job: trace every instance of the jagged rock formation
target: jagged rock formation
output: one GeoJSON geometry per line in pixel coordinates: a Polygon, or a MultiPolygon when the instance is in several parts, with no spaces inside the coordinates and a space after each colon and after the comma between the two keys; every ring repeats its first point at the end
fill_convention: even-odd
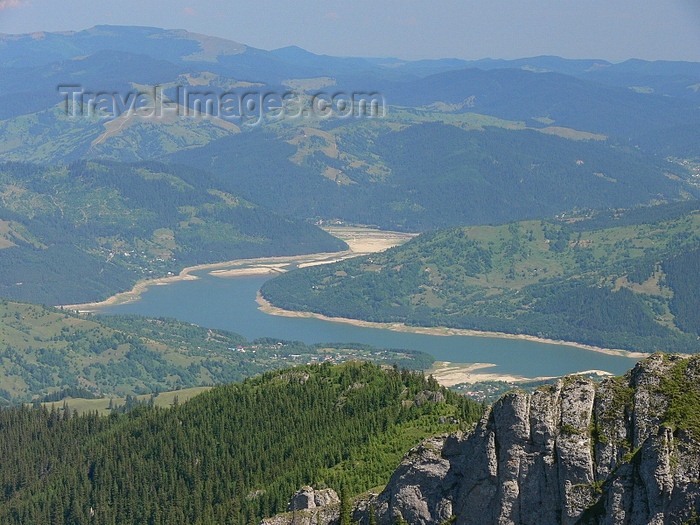
{"type": "Polygon", "coordinates": [[[332,489],[326,489],[316,490],[309,486],[305,486],[292,497],[288,506],[288,511],[295,511],[340,504],[340,500],[336,492],[332,489]]]}
{"type": "MultiPolygon", "coordinates": [[[[440,524],[449,520],[456,525],[642,525],[696,525],[700,523],[700,415],[700,356],[655,354],[621,377],[608,379],[599,384],[579,376],[566,377],[531,394],[516,392],[506,394],[486,412],[473,431],[433,437],[424,441],[407,453],[381,494],[356,502],[354,519],[364,525],[369,522],[369,509],[373,507],[378,525],[394,525],[400,515],[410,525],[440,524]]],[[[268,525],[327,525],[339,522],[338,505],[316,512],[292,519],[289,513],[262,522],[268,525]]]]}
{"type": "MultiPolygon", "coordinates": [[[[691,522],[700,509],[700,358],[657,354],[641,362],[623,377],[610,379],[598,385],[582,377],[567,377],[532,394],[517,392],[504,395],[483,417],[473,432],[432,438],[411,449],[393,475],[388,485],[373,503],[378,524],[394,524],[399,513],[410,525],[439,524],[453,517],[455,525],[513,524],[517,525],[582,524],[665,524],[691,522]]],[[[363,523],[367,522],[366,512],[357,512],[363,523]]]]}
{"type": "Polygon", "coordinates": [[[416,397],[414,401],[419,406],[427,402],[430,403],[437,404],[445,401],[445,397],[442,393],[438,391],[433,391],[427,390],[419,393],[416,397]]]}
{"type": "Polygon", "coordinates": [[[340,499],[334,489],[324,489],[316,490],[309,486],[305,486],[294,494],[289,503],[287,513],[278,515],[261,521],[261,525],[315,525],[332,523],[339,520],[340,510],[340,499]]]}

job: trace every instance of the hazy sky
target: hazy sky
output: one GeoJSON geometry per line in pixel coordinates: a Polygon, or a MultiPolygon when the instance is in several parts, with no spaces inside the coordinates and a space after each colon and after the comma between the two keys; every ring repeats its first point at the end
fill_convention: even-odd
{"type": "Polygon", "coordinates": [[[397,0],[323,1],[260,0],[246,2],[209,0],[0,0],[0,32],[9,33],[84,29],[99,24],[140,25],[183,29],[232,39],[258,48],[269,49],[295,44],[316,53],[346,56],[391,56],[408,59],[453,57],[469,59],[480,58],[512,58],[549,54],[573,58],[599,58],[617,61],[632,58],[700,61],[700,0],[437,0],[433,1],[397,0]]]}

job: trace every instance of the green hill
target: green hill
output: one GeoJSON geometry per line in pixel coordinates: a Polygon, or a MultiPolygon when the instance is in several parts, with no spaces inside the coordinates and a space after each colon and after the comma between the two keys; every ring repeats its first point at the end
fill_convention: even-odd
{"type": "Polygon", "coordinates": [[[624,207],[698,197],[698,183],[690,179],[689,163],[698,157],[698,63],[629,61],[614,65],[596,60],[565,60],[554,56],[507,61],[420,60],[346,58],[315,54],[293,47],[268,52],[231,41],[181,30],[117,26],[98,26],[84,31],[0,36],[0,63],[4,74],[0,87],[0,160],[50,164],[97,158],[121,161],[166,160],[213,171],[228,191],[296,220],[335,219],[387,228],[415,231],[469,224],[489,224],[544,217],[578,208],[624,207]],[[346,114],[335,103],[335,115],[313,116],[311,96],[320,92],[325,95],[374,93],[386,112],[381,118],[346,114]],[[56,87],[63,85],[105,95],[92,101],[86,93],[80,117],[64,114],[70,104],[56,87]],[[287,95],[284,116],[263,110],[263,94],[294,94],[308,104],[303,112],[287,95]],[[157,85],[179,111],[148,116],[157,85]],[[209,106],[211,115],[197,119],[183,109],[209,106]],[[243,96],[261,97],[249,113],[242,106],[243,96]],[[143,92],[140,110],[128,111],[138,92],[143,92]]]}
{"type": "Polygon", "coordinates": [[[261,290],[264,297],[277,307],[380,322],[403,322],[410,325],[443,326],[533,335],[608,347],[644,351],[673,349],[694,352],[700,351],[700,291],[697,280],[700,243],[700,214],[697,201],[625,211],[595,213],[588,219],[582,216],[549,221],[526,221],[498,226],[460,227],[423,234],[401,246],[373,256],[350,259],[332,265],[295,270],[267,282],[261,290]]]}
{"type": "MultiPolygon", "coordinates": [[[[98,158],[132,162],[155,158],[210,171],[219,179],[216,185],[285,216],[300,219],[333,218],[390,229],[418,231],[463,224],[497,223],[552,215],[578,207],[624,207],[644,203],[682,199],[699,191],[690,183],[688,167],[651,155],[602,135],[559,126],[526,126],[524,120],[506,120],[470,112],[452,112],[449,107],[428,109],[388,107],[384,118],[343,120],[289,119],[279,122],[264,122],[256,128],[219,119],[121,117],[111,120],[84,117],[68,119],[61,104],[48,110],[0,121],[0,159],[51,164],[98,158]]],[[[683,158],[694,158],[692,134],[686,133],[673,143],[688,143],[683,158]]],[[[226,82],[218,76],[187,76],[189,82],[226,82]]]]}
{"type": "Polygon", "coordinates": [[[212,141],[240,132],[237,125],[218,119],[191,119],[168,117],[148,119],[138,114],[107,120],[98,115],[91,117],[86,116],[71,118],[65,114],[65,105],[61,103],[48,109],[0,121],[0,136],[4,139],[0,149],[0,160],[9,161],[34,162],[44,164],[65,163],[84,158],[97,158],[128,162],[150,159],[186,148],[202,146],[212,141]]]}
{"type": "Polygon", "coordinates": [[[205,328],[171,319],[151,319],[134,316],[80,316],[60,310],[36,305],[0,300],[0,403],[36,400],[59,401],[65,396],[99,398],[154,393],[171,390],[232,382],[272,369],[299,364],[328,360],[334,362],[359,359],[414,369],[428,369],[434,359],[426,353],[404,350],[380,350],[367,345],[335,343],[307,345],[300,342],[264,338],[250,341],[235,333],[205,328]]]}
{"type": "Polygon", "coordinates": [[[210,175],[198,169],[152,163],[126,164],[103,161],[82,161],[71,164],[48,167],[17,163],[0,164],[0,249],[0,295],[20,300],[53,304],[77,303],[98,300],[129,288],[139,279],[162,276],[192,265],[252,257],[338,251],[347,248],[344,243],[310,224],[287,218],[249,202],[227,191],[210,175]]]}
{"type": "Polygon", "coordinates": [[[5,74],[0,86],[0,160],[50,164],[97,158],[121,161],[165,160],[212,171],[226,190],[289,218],[338,220],[414,232],[466,224],[490,224],[548,216],[578,208],[625,207],[678,200],[700,195],[697,180],[691,180],[688,162],[698,157],[697,64],[632,61],[617,65],[543,57],[511,61],[408,61],[329,57],[290,47],[269,53],[234,42],[199,34],[142,27],[101,26],[80,32],[33,35],[0,35],[0,60],[5,74]],[[380,117],[337,115],[321,117],[310,112],[312,93],[355,93],[378,93],[386,113],[380,117]],[[302,112],[287,98],[287,112],[280,118],[262,110],[264,101],[249,113],[216,100],[274,93],[294,93],[309,106],[302,112]],[[67,116],[58,85],[80,86],[87,92],[121,95],[98,106],[90,119],[90,96],[85,97],[82,116],[67,116]],[[180,111],[150,116],[149,106],[128,113],[126,99],[138,92],[150,93],[157,84],[180,111]],[[196,118],[182,110],[209,105],[211,116],[196,118]],[[636,93],[634,87],[658,90],[658,94],[636,93]],[[600,74],[586,75],[591,68],[600,74]]]}
{"type": "Polygon", "coordinates": [[[202,147],[178,151],[164,159],[212,171],[230,190],[286,215],[301,218],[336,218],[355,223],[376,225],[384,229],[418,231],[467,224],[490,224],[548,216],[578,208],[626,207],[688,198],[699,190],[689,182],[689,169],[597,135],[563,128],[525,129],[523,122],[508,121],[471,113],[458,114],[390,108],[385,118],[336,123],[307,121],[304,125],[271,127],[221,138],[202,147]]]}
{"type": "Polygon", "coordinates": [[[25,408],[0,410],[0,446],[0,520],[3,524],[36,523],[104,524],[109,523],[196,524],[257,523],[259,518],[283,511],[292,493],[305,484],[327,485],[354,495],[386,482],[404,452],[427,435],[471,426],[481,412],[480,406],[439,386],[421,374],[354,362],[335,366],[324,364],[271,372],[243,383],[217,387],[173,408],[142,407],[106,418],[95,414],[69,417],[59,412],[25,408]]]}

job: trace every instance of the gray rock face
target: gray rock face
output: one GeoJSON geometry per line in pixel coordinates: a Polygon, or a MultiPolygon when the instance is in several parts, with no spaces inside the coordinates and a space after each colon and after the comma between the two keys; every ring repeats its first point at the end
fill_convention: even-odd
{"type": "Polygon", "coordinates": [[[419,406],[425,403],[431,403],[435,404],[440,403],[445,401],[445,396],[441,393],[443,392],[426,390],[427,391],[420,392],[415,398],[414,402],[419,406]]]}
{"type": "Polygon", "coordinates": [[[408,453],[392,476],[391,480],[375,504],[376,512],[381,516],[391,518],[400,511],[407,523],[416,524],[432,523],[436,519],[443,521],[449,519],[452,514],[452,504],[444,490],[445,483],[450,469],[450,461],[442,456],[442,451],[446,436],[439,436],[424,441],[408,453]]]}
{"type": "MultiPolygon", "coordinates": [[[[657,354],[641,362],[623,378],[609,379],[598,385],[585,378],[567,377],[532,394],[518,392],[506,394],[485,414],[472,433],[433,437],[409,451],[383,491],[372,503],[379,524],[394,524],[399,513],[411,525],[439,524],[454,516],[455,525],[644,524],[682,524],[700,514],[700,441],[696,432],[677,423],[684,405],[700,400],[700,359],[657,354]]],[[[368,523],[367,511],[355,513],[363,523],[368,523]]]]}
{"type": "Polygon", "coordinates": [[[305,486],[294,494],[288,505],[287,513],[262,520],[261,525],[327,525],[339,521],[340,499],[334,489],[324,489],[316,490],[309,486],[305,486]]]}
{"type": "Polygon", "coordinates": [[[305,486],[292,497],[288,506],[288,511],[295,511],[340,504],[340,500],[336,492],[332,489],[326,489],[316,490],[309,486],[305,486]]]}

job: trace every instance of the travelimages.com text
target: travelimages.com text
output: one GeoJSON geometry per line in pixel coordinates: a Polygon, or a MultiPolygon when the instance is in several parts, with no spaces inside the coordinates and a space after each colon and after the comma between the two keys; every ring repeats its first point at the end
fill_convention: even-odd
{"type": "Polygon", "coordinates": [[[252,126],[268,121],[303,118],[372,118],[383,117],[386,112],[386,104],[383,96],[376,92],[331,93],[321,92],[313,94],[297,93],[289,91],[284,93],[244,91],[229,91],[222,93],[192,90],[190,86],[156,86],[124,93],[105,91],[89,91],[78,85],[60,85],[57,89],[64,102],[65,112],[70,118],[87,117],[109,120],[121,117],[132,116],[144,119],[155,119],[172,117],[191,118],[216,118],[252,126]]]}

